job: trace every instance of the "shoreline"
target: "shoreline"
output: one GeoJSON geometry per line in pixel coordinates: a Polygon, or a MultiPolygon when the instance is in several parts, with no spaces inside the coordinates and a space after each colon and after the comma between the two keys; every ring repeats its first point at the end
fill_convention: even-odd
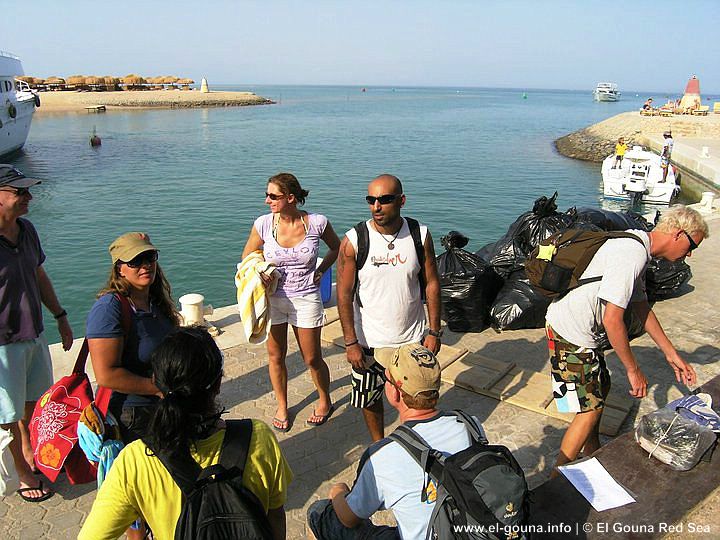
{"type": "Polygon", "coordinates": [[[35,114],[40,115],[93,112],[86,110],[86,107],[105,106],[107,111],[118,110],[143,109],[168,109],[214,107],[230,107],[274,104],[276,102],[250,92],[216,91],[204,93],[194,90],[187,91],[177,90],[145,90],[141,91],[83,92],[44,92],[40,93],[41,106],[35,110],[35,114]]]}
{"type": "Polygon", "coordinates": [[[600,162],[614,152],[615,144],[619,137],[625,137],[630,147],[634,144],[643,145],[644,139],[662,135],[663,131],[672,130],[674,140],[690,138],[720,140],[720,115],[710,113],[706,116],[678,115],[669,117],[651,116],[641,116],[638,111],[630,111],[616,115],[605,120],[561,137],[554,141],[555,148],[562,156],[587,161],[600,162]]]}

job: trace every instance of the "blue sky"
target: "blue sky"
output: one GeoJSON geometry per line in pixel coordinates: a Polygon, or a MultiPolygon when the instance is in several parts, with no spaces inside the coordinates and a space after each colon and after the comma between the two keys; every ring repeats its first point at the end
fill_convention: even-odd
{"type": "Polygon", "coordinates": [[[134,1],[37,0],[4,3],[0,48],[21,56],[27,75],[123,75],[133,72],[146,76],[173,74],[198,80],[205,75],[211,83],[266,84],[293,84],[469,86],[492,87],[590,89],[599,81],[615,81],[622,90],[681,92],[690,75],[697,74],[703,94],[720,93],[720,2],[709,0],[611,2],[579,1],[361,0],[276,0],[134,1]]]}

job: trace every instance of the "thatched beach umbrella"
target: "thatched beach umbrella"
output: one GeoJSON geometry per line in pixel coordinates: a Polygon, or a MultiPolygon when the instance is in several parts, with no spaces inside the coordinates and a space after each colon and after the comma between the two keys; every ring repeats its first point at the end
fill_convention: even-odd
{"type": "Polygon", "coordinates": [[[85,83],[91,87],[96,88],[100,86],[104,86],[104,81],[102,78],[95,76],[89,76],[85,78],[85,83]]]}
{"type": "Polygon", "coordinates": [[[180,79],[178,77],[172,76],[167,75],[167,76],[162,77],[162,83],[171,87],[174,87],[175,83],[180,79]]]}
{"type": "Polygon", "coordinates": [[[106,89],[110,91],[111,90],[115,90],[119,82],[118,78],[111,76],[107,75],[102,77],[101,78],[106,89]]]}
{"type": "Polygon", "coordinates": [[[121,81],[126,88],[133,89],[138,88],[142,88],[142,85],[147,84],[147,81],[142,77],[138,75],[134,74],[129,74],[122,78],[121,77],[121,81]]]}
{"type": "Polygon", "coordinates": [[[28,76],[19,76],[14,78],[28,83],[29,84],[33,84],[34,82],[34,77],[28,76]]]}
{"type": "Polygon", "coordinates": [[[76,88],[82,88],[86,87],[86,80],[85,76],[81,75],[72,75],[67,80],[67,85],[76,88]]]}
{"type": "Polygon", "coordinates": [[[189,90],[191,84],[194,84],[195,81],[189,78],[178,79],[177,83],[181,85],[184,90],[189,90]]]}
{"type": "Polygon", "coordinates": [[[45,83],[50,90],[58,90],[64,88],[66,83],[65,79],[55,76],[51,76],[46,79],[45,83]]]}

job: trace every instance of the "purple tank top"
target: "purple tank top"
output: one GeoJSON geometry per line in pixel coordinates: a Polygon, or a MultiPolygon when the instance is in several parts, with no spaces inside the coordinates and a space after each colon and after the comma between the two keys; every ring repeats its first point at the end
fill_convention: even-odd
{"type": "Polygon", "coordinates": [[[313,276],[315,271],[321,237],[324,232],[328,219],[322,214],[308,213],[308,227],[306,237],[293,247],[287,248],[279,245],[273,235],[273,213],[256,218],[254,226],[264,243],[263,252],[265,260],[274,264],[280,272],[280,277],[275,295],[281,297],[293,297],[306,295],[317,291],[319,287],[313,283],[313,276]]]}

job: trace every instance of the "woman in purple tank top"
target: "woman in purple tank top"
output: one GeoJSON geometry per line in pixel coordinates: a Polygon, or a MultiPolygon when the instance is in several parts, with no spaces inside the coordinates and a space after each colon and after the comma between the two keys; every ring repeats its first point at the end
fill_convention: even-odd
{"type": "MultiPolygon", "coordinates": [[[[325,423],[334,410],[329,393],[330,376],[328,367],[322,357],[320,338],[323,321],[323,307],[319,286],[321,277],[334,263],[338,255],[340,241],[326,217],[322,215],[299,210],[309,192],[303,189],[295,176],[289,173],[281,173],[269,178],[265,201],[270,206],[270,213],[259,217],[255,222],[243,252],[243,259],[253,251],[262,250],[265,259],[276,266],[280,275],[276,291],[270,298],[270,331],[267,343],[270,378],[278,404],[271,426],[278,431],[287,432],[291,427],[287,399],[287,369],[286,364],[288,323],[292,326],[303,360],[308,367],[319,395],[319,401],[306,423],[316,426],[325,423]],[[329,249],[316,269],[320,240],[324,241],[329,249]]],[[[268,285],[271,279],[261,274],[264,283],[268,285]]]]}

